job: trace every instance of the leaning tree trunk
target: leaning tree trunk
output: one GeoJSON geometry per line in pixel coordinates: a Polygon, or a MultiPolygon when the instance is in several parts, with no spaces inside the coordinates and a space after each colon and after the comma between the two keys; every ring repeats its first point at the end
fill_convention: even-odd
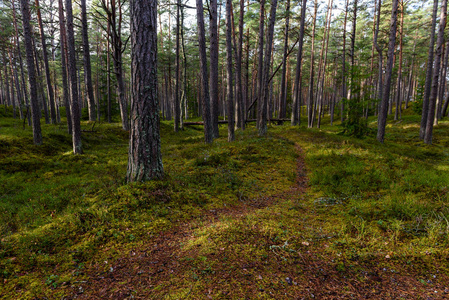
{"type": "Polygon", "coordinates": [[[73,150],[74,154],[81,154],[82,152],[81,134],[80,119],[80,113],[79,102],[76,67],[75,38],[74,39],[72,4],[71,0],[66,0],[66,9],[67,31],[68,64],[69,77],[71,93],[71,106],[72,128],[72,134],[73,150]]]}
{"type": "Polygon", "coordinates": [[[391,83],[392,79],[391,79],[394,62],[394,55],[396,36],[397,24],[398,0],[393,0],[392,7],[392,11],[390,25],[390,32],[388,54],[388,58],[385,82],[385,86],[381,108],[379,112],[378,121],[378,125],[377,140],[382,143],[384,142],[385,129],[386,125],[388,110],[388,105],[390,93],[391,83]]]}
{"type": "Polygon", "coordinates": [[[34,57],[34,53],[32,39],[32,30],[29,19],[30,15],[29,4],[27,0],[20,0],[22,16],[23,32],[25,40],[26,55],[27,59],[27,64],[29,83],[30,88],[31,108],[32,119],[33,137],[34,144],[38,145],[42,145],[42,138],[40,122],[39,113],[39,109],[37,91],[36,75],[35,70],[34,57]]]}
{"type": "Polygon", "coordinates": [[[93,87],[92,83],[90,54],[88,32],[87,16],[86,9],[86,0],[81,0],[82,37],[83,42],[84,66],[85,78],[85,82],[87,93],[87,100],[89,120],[94,122],[96,118],[95,113],[95,103],[93,87]]]}
{"type": "Polygon", "coordinates": [[[209,84],[208,80],[207,59],[206,52],[205,29],[204,21],[203,4],[202,0],[196,0],[197,12],[198,33],[199,45],[200,72],[202,88],[201,99],[202,113],[203,115],[204,125],[205,143],[212,143],[214,136],[213,130],[211,122],[210,105],[209,84]]]}
{"type": "Polygon", "coordinates": [[[157,0],[151,0],[146,1],[140,0],[134,0],[131,6],[131,37],[132,76],[131,121],[129,152],[127,175],[127,181],[129,182],[150,180],[154,178],[159,178],[163,176],[163,168],[161,152],[160,127],[159,107],[157,93],[157,0]]]}
{"type": "Polygon", "coordinates": [[[435,114],[437,94],[438,94],[438,84],[440,72],[440,68],[442,53],[442,49],[444,42],[444,31],[446,26],[447,12],[447,0],[442,0],[439,29],[437,41],[436,56],[434,66],[430,97],[429,98],[429,104],[426,129],[424,141],[427,145],[432,143],[433,129],[433,125],[435,114]]]}
{"type": "Polygon", "coordinates": [[[420,130],[420,138],[424,139],[426,135],[426,128],[428,123],[427,121],[429,105],[429,99],[431,90],[432,76],[433,67],[434,61],[434,49],[435,39],[436,19],[438,8],[438,0],[434,0],[434,4],[432,18],[432,22],[430,36],[430,42],[428,55],[428,59],[426,73],[425,89],[424,93],[422,110],[422,114],[420,130]]]}
{"type": "Polygon", "coordinates": [[[297,61],[295,79],[294,85],[293,100],[292,112],[291,121],[291,125],[295,126],[300,124],[301,94],[301,81],[300,83],[301,77],[302,55],[304,35],[305,31],[305,16],[307,0],[302,0],[301,13],[300,29],[298,50],[297,57],[297,61]]]}

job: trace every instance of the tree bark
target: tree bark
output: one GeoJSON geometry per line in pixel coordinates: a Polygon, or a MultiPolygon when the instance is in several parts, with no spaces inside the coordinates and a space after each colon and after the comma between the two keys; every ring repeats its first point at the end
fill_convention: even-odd
{"type": "MultiPolygon", "coordinates": [[[[15,31],[15,35],[17,50],[20,68],[21,76],[21,81],[24,98],[25,102],[24,103],[26,106],[28,111],[29,104],[29,100],[28,96],[27,87],[25,82],[25,78],[23,65],[22,54],[20,45],[19,32],[17,24],[17,20],[15,6],[15,0],[11,0],[12,7],[13,19],[13,23],[15,31]]],[[[28,125],[31,126],[31,119],[27,113],[27,115],[28,125]]]]}
{"type": "Polygon", "coordinates": [[[319,1],[315,0],[314,5],[314,12],[312,30],[312,35],[311,56],[311,65],[310,69],[309,88],[308,102],[307,106],[308,114],[308,127],[311,128],[313,124],[313,116],[314,102],[313,104],[314,94],[313,92],[314,88],[314,57],[315,39],[316,25],[316,21],[318,6],[318,2],[319,1]]]}
{"type": "Polygon", "coordinates": [[[245,104],[243,95],[242,72],[243,50],[243,41],[244,19],[244,0],[240,0],[239,23],[239,38],[237,54],[236,67],[236,85],[237,93],[236,91],[237,97],[236,101],[237,113],[237,128],[245,129],[245,104]]]}
{"type": "Polygon", "coordinates": [[[391,19],[390,24],[390,32],[388,54],[388,58],[385,83],[385,87],[378,118],[378,125],[377,140],[382,143],[384,142],[385,130],[387,118],[391,84],[391,79],[394,62],[394,55],[396,36],[397,24],[398,0],[393,0],[392,7],[391,19]]]}
{"type": "Polygon", "coordinates": [[[213,132],[214,138],[219,138],[218,115],[219,117],[218,100],[219,96],[218,95],[219,88],[218,87],[218,61],[219,57],[218,52],[219,48],[218,39],[218,32],[217,9],[217,0],[210,0],[209,14],[210,18],[210,98],[211,124],[213,132]]]}
{"type": "Polygon", "coordinates": [[[265,32],[264,34],[265,28],[264,30],[265,22],[265,0],[260,0],[260,5],[259,26],[258,49],[258,69],[257,74],[258,78],[257,91],[257,118],[258,122],[257,123],[257,128],[260,125],[263,107],[262,94],[263,92],[264,78],[263,74],[264,70],[264,38],[265,32]]]}
{"type": "Polygon", "coordinates": [[[177,0],[177,4],[176,25],[176,72],[175,77],[176,83],[174,103],[174,131],[177,132],[179,131],[180,127],[181,111],[179,95],[180,89],[180,25],[180,18],[181,0],[177,0]]]}
{"type": "Polygon", "coordinates": [[[283,62],[283,66],[281,76],[281,93],[279,113],[279,118],[286,118],[287,96],[287,84],[286,79],[287,65],[288,47],[289,33],[290,11],[290,0],[287,0],[286,5],[286,15],[284,35],[284,45],[283,62]]]}
{"type": "Polygon", "coordinates": [[[35,0],[37,16],[40,32],[42,46],[44,66],[46,77],[47,90],[49,102],[50,110],[51,124],[57,124],[56,116],[55,103],[53,89],[51,82],[50,71],[48,60],[45,33],[43,27],[41,15],[40,11],[39,0],[35,0]]]}
{"type": "Polygon", "coordinates": [[[291,121],[292,126],[298,125],[300,124],[301,94],[301,77],[302,55],[304,35],[305,31],[305,16],[307,0],[302,0],[301,13],[300,29],[298,50],[297,57],[296,71],[295,78],[294,86],[293,101],[291,121]]]}
{"type": "Polygon", "coordinates": [[[227,95],[228,117],[228,141],[231,142],[235,140],[234,129],[234,120],[235,120],[234,116],[233,89],[233,69],[232,52],[233,54],[232,45],[232,28],[231,5],[231,0],[226,0],[226,32],[227,66],[227,95]]]}
{"type": "Polygon", "coordinates": [[[208,79],[207,60],[206,51],[205,30],[204,21],[203,4],[202,0],[196,0],[197,12],[198,35],[199,43],[200,72],[202,87],[201,100],[203,119],[205,124],[204,128],[205,138],[205,143],[212,143],[214,136],[213,130],[211,122],[210,105],[209,84],[208,79]]]}
{"type": "Polygon", "coordinates": [[[267,33],[267,40],[266,47],[264,55],[265,57],[264,61],[263,74],[263,84],[262,99],[260,99],[262,104],[261,111],[261,117],[260,115],[258,130],[259,128],[259,136],[264,136],[267,132],[267,116],[269,95],[270,83],[270,70],[272,58],[272,52],[274,32],[274,27],[276,19],[277,0],[271,0],[270,20],[269,25],[267,33]]]}
{"type": "Polygon", "coordinates": [[[34,53],[32,39],[32,31],[30,23],[30,15],[29,4],[27,0],[20,0],[22,16],[23,32],[25,40],[25,45],[27,61],[28,76],[30,89],[31,107],[32,120],[33,136],[33,140],[34,144],[38,145],[42,145],[42,138],[40,122],[39,113],[39,109],[37,91],[36,75],[35,71],[34,58],[34,53]]]}
{"type": "Polygon", "coordinates": [[[72,4],[71,0],[66,0],[67,39],[68,57],[68,65],[69,77],[71,93],[71,106],[72,128],[72,134],[73,150],[74,154],[81,154],[82,152],[81,132],[80,121],[80,115],[79,100],[76,69],[76,59],[75,46],[73,17],[72,8],[72,4]]]}
{"type": "Polygon", "coordinates": [[[131,125],[127,175],[127,182],[142,181],[146,181],[163,176],[163,168],[161,151],[159,107],[157,95],[157,0],[133,0],[131,7],[131,32],[132,80],[131,117],[131,125]]]}
{"type": "Polygon", "coordinates": [[[434,4],[432,18],[432,22],[430,36],[430,41],[426,74],[425,88],[423,100],[422,114],[420,130],[420,138],[424,139],[426,134],[427,118],[428,117],[429,99],[431,90],[432,76],[434,60],[434,49],[435,39],[436,19],[438,8],[438,0],[434,0],[434,4]]]}
{"type": "Polygon", "coordinates": [[[427,122],[424,141],[427,144],[431,144],[433,135],[433,126],[435,114],[436,106],[436,102],[438,94],[438,87],[440,71],[442,55],[442,50],[444,42],[444,31],[446,27],[447,11],[447,0],[442,0],[438,37],[437,40],[437,46],[435,55],[436,55],[435,59],[431,89],[429,100],[428,114],[427,118],[427,122]]]}
{"type": "Polygon", "coordinates": [[[60,36],[61,60],[62,77],[63,93],[63,100],[66,110],[66,114],[68,129],[68,133],[72,136],[72,128],[71,107],[67,75],[67,44],[65,23],[65,19],[63,9],[63,0],[58,0],[59,4],[59,14],[60,36]]]}
{"type": "Polygon", "coordinates": [[[403,0],[401,0],[401,11],[400,9],[401,14],[400,23],[401,23],[399,32],[399,36],[400,40],[399,43],[400,48],[399,57],[399,61],[398,74],[397,83],[396,104],[396,108],[395,113],[394,120],[398,120],[400,118],[402,105],[401,97],[402,93],[401,89],[402,85],[402,72],[403,50],[403,34],[404,12],[404,4],[403,0]]]}
{"type": "Polygon", "coordinates": [[[81,0],[81,13],[82,29],[83,51],[84,57],[83,55],[85,83],[87,94],[87,100],[89,120],[94,122],[96,118],[95,113],[95,103],[91,71],[91,65],[89,43],[88,32],[88,28],[86,6],[86,0],[81,0]]]}

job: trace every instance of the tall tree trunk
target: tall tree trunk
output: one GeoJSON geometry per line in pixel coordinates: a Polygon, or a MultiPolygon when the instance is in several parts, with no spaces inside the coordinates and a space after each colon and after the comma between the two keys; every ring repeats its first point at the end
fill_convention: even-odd
{"type": "Polygon", "coordinates": [[[376,50],[378,53],[378,99],[379,103],[382,103],[383,91],[383,79],[382,81],[383,75],[383,69],[382,65],[383,61],[383,56],[382,49],[379,47],[378,42],[378,37],[380,22],[380,16],[381,12],[382,0],[379,0],[376,27],[375,35],[374,39],[374,43],[376,50]]]}
{"type": "Polygon", "coordinates": [[[38,145],[42,145],[42,138],[40,122],[39,113],[39,109],[37,91],[36,75],[35,71],[34,58],[34,53],[32,39],[32,29],[30,23],[30,15],[29,4],[27,0],[20,0],[22,16],[23,32],[25,40],[25,46],[26,52],[29,83],[30,88],[31,108],[32,119],[33,137],[34,144],[38,145]]]}
{"type": "Polygon", "coordinates": [[[444,96],[446,88],[446,79],[447,69],[449,58],[449,40],[447,40],[444,49],[444,55],[443,64],[441,70],[441,76],[440,74],[441,81],[439,89],[439,94],[437,100],[437,110],[434,123],[434,126],[438,125],[438,121],[442,118],[442,113],[444,96]]]}
{"type": "Polygon", "coordinates": [[[402,72],[403,50],[403,34],[404,12],[404,2],[405,1],[401,0],[401,7],[400,14],[401,12],[400,24],[401,22],[399,33],[399,37],[400,39],[399,44],[400,48],[399,57],[399,61],[398,74],[397,83],[396,104],[396,108],[395,113],[394,120],[398,120],[400,118],[401,112],[402,101],[401,100],[402,92],[401,94],[402,82],[402,72]]]}
{"type": "Polygon", "coordinates": [[[307,0],[302,0],[301,11],[300,29],[298,49],[297,58],[296,70],[294,86],[292,111],[291,122],[291,126],[300,125],[301,97],[301,72],[303,49],[303,44],[305,29],[305,16],[307,0]]]}
{"type": "Polygon", "coordinates": [[[432,18],[432,22],[430,36],[430,41],[426,74],[425,88],[423,100],[422,114],[420,130],[420,138],[424,139],[426,135],[426,127],[428,123],[427,120],[428,114],[430,91],[431,93],[432,76],[434,60],[434,49],[435,39],[436,19],[438,8],[438,0],[434,0],[434,4],[432,18]]]}
{"type": "Polygon", "coordinates": [[[343,30],[343,41],[342,62],[342,90],[341,111],[341,122],[343,123],[345,119],[345,101],[347,97],[347,93],[346,72],[346,34],[347,22],[347,18],[349,7],[349,0],[346,0],[345,9],[344,23],[343,30]]]}
{"type": "Polygon", "coordinates": [[[319,1],[315,0],[314,5],[314,12],[312,30],[312,35],[311,56],[311,65],[310,69],[309,88],[308,103],[307,107],[308,111],[308,126],[310,129],[313,125],[313,116],[314,102],[313,104],[314,94],[313,92],[314,88],[314,54],[315,42],[316,22],[318,6],[318,2],[319,1]]]}
{"type": "Polygon", "coordinates": [[[198,35],[199,43],[200,72],[202,87],[201,100],[203,119],[204,123],[205,143],[212,143],[214,136],[213,130],[211,122],[210,105],[209,84],[208,79],[207,60],[206,51],[205,28],[204,21],[203,4],[202,0],[196,0],[197,12],[198,35]]]}
{"type": "Polygon", "coordinates": [[[265,57],[264,61],[263,74],[263,87],[261,103],[262,104],[261,111],[261,117],[260,115],[258,130],[259,128],[259,136],[264,136],[267,132],[267,116],[269,95],[270,83],[270,70],[272,58],[272,52],[274,32],[274,27],[276,19],[277,0],[271,0],[270,20],[269,25],[267,33],[267,40],[266,47],[264,55],[265,57]]]}
{"type": "Polygon", "coordinates": [[[210,0],[209,14],[210,18],[210,83],[210,98],[211,124],[214,138],[218,138],[219,136],[218,118],[219,114],[218,103],[218,62],[219,57],[218,54],[219,47],[218,40],[218,32],[217,9],[217,0],[210,0]]]}
{"type": "Polygon", "coordinates": [[[396,36],[397,24],[398,0],[393,0],[392,7],[392,11],[390,25],[390,32],[388,52],[388,58],[385,82],[385,86],[381,107],[378,118],[378,125],[377,140],[382,143],[384,142],[385,130],[387,118],[388,110],[388,104],[390,96],[391,80],[392,73],[394,62],[394,55],[396,36]]]}
{"type": "Polygon", "coordinates": [[[131,20],[132,48],[131,52],[132,60],[132,80],[133,84],[132,88],[131,109],[131,125],[128,161],[127,178],[127,182],[140,181],[146,181],[155,178],[159,178],[163,176],[163,168],[161,152],[160,127],[159,109],[157,93],[157,0],[151,0],[147,1],[139,0],[134,0],[131,6],[131,20]]]}
{"type": "Polygon", "coordinates": [[[286,117],[287,97],[287,84],[286,80],[287,64],[288,48],[289,33],[290,11],[290,0],[287,0],[286,5],[286,18],[285,22],[284,41],[283,65],[281,76],[281,96],[280,101],[279,118],[282,119],[286,117]]]}
{"type": "Polygon", "coordinates": [[[67,44],[65,23],[65,19],[63,10],[63,0],[58,0],[59,4],[59,14],[60,36],[61,60],[62,77],[63,93],[63,99],[66,110],[66,114],[68,129],[68,133],[72,136],[72,125],[71,110],[71,106],[69,94],[69,89],[67,75],[67,57],[68,59],[67,50],[67,44]]]}
{"type": "Polygon", "coordinates": [[[321,75],[321,80],[319,83],[318,98],[319,96],[318,107],[318,116],[317,127],[320,128],[321,122],[321,114],[323,110],[322,108],[324,104],[323,102],[324,98],[324,86],[326,74],[327,59],[328,53],[328,48],[330,32],[330,27],[331,23],[332,15],[333,0],[329,0],[328,10],[327,15],[326,21],[327,25],[323,39],[323,43],[322,50],[324,50],[324,57],[321,68],[322,68],[321,75]]]}
{"type": "Polygon", "coordinates": [[[180,18],[181,0],[177,0],[176,26],[176,71],[175,78],[176,82],[174,102],[174,131],[177,132],[179,131],[180,127],[181,110],[180,103],[179,95],[180,89],[180,25],[180,18]]]}
{"type": "Polygon", "coordinates": [[[231,0],[226,0],[226,32],[227,66],[227,96],[228,116],[229,114],[228,121],[228,141],[230,142],[234,141],[235,137],[234,132],[234,114],[233,91],[233,69],[232,52],[233,54],[232,47],[232,33],[231,0]]]}
{"type": "Polygon", "coordinates": [[[257,127],[260,126],[263,108],[263,102],[262,97],[264,81],[264,53],[263,53],[265,29],[265,0],[260,0],[260,6],[259,27],[258,50],[258,69],[257,74],[258,78],[257,91],[257,127]]]}
{"type": "Polygon", "coordinates": [[[237,97],[236,101],[237,113],[237,128],[245,129],[245,112],[246,110],[243,93],[242,74],[243,47],[243,41],[244,19],[244,0],[240,0],[239,23],[239,37],[237,54],[236,65],[236,85],[237,93],[236,91],[237,97]]]}
{"type": "MultiPolygon", "coordinates": [[[[354,0],[353,7],[353,13],[352,28],[351,39],[350,37],[351,43],[350,55],[351,61],[350,80],[349,89],[347,93],[347,99],[350,100],[353,98],[353,94],[355,87],[355,83],[354,79],[355,73],[355,44],[356,34],[357,16],[358,0],[354,0]]],[[[350,110],[355,108],[349,107],[347,108],[350,110]]]]}
{"type": "MultiPolygon", "coordinates": [[[[18,57],[19,61],[21,76],[21,83],[25,102],[24,103],[26,106],[28,112],[29,106],[29,101],[26,83],[25,82],[25,78],[23,65],[21,48],[20,45],[19,32],[17,24],[17,20],[15,6],[15,0],[11,0],[12,7],[13,19],[13,23],[15,31],[15,35],[17,50],[18,57]]],[[[28,125],[31,126],[31,119],[27,113],[27,115],[28,125]]]]}
{"type": "Polygon", "coordinates": [[[46,45],[46,40],[40,11],[39,0],[35,0],[37,16],[40,32],[42,46],[44,66],[46,77],[47,90],[49,102],[50,110],[51,123],[56,125],[57,121],[56,116],[55,103],[53,89],[51,82],[50,71],[48,60],[47,50],[46,45]]]}
{"type": "Polygon", "coordinates": [[[440,71],[442,55],[442,50],[444,42],[444,31],[446,26],[447,14],[447,0],[442,0],[439,29],[437,41],[436,55],[433,73],[433,77],[432,82],[431,91],[429,99],[429,104],[428,111],[427,122],[424,141],[427,145],[432,143],[433,129],[433,124],[435,115],[437,94],[438,94],[438,87],[440,71]]]}
{"type": "Polygon", "coordinates": [[[80,121],[80,115],[79,100],[76,69],[76,60],[74,30],[72,7],[72,3],[71,0],[66,0],[67,39],[68,57],[68,66],[69,76],[71,95],[71,104],[72,130],[72,134],[73,150],[74,154],[81,154],[82,152],[81,132],[80,121]]]}
{"type": "Polygon", "coordinates": [[[86,0],[81,0],[81,10],[82,32],[83,47],[84,61],[84,70],[85,82],[87,94],[87,100],[89,120],[91,121],[95,121],[95,103],[91,71],[91,65],[89,43],[88,32],[88,28],[86,8],[86,0]]]}

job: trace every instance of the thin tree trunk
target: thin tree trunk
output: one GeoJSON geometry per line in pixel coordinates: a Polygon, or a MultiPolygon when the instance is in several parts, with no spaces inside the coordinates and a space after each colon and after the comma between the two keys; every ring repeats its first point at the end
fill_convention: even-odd
{"type": "Polygon", "coordinates": [[[32,39],[32,29],[30,23],[30,17],[29,2],[26,0],[20,0],[22,16],[23,32],[25,40],[26,55],[27,59],[27,64],[29,83],[30,87],[31,109],[32,118],[33,138],[34,144],[38,145],[42,145],[42,138],[40,122],[39,113],[39,109],[37,93],[37,88],[35,68],[34,61],[34,53],[32,39]]]}
{"type": "Polygon", "coordinates": [[[301,11],[300,31],[299,38],[299,43],[298,48],[296,70],[294,86],[293,99],[291,122],[292,127],[300,124],[301,100],[300,102],[301,96],[301,72],[303,49],[303,44],[305,29],[305,16],[307,0],[302,0],[301,11]]]}
{"type": "Polygon", "coordinates": [[[378,125],[377,140],[382,143],[384,142],[385,130],[387,118],[388,110],[388,104],[390,96],[391,80],[392,73],[394,62],[394,55],[396,36],[397,24],[398,0],[393,0],[392,7],[392,11],[390,25],[390,32],[388,52],[388,58],[386,74],[385,86],[381,108],[379,112],[378,121],[378,125]]]}
{"type": "Polygon", "coordinates": [[[51,82],[50,71],[48,60],[47,50],[46,43],[45,35],[43,27],[41,15],[40,11],[39,0],[35,0],[37,16],[41,39],[43,55],[44,66],[46,77],[47,90],[49,102],[50,110],[51,124],[57,124],[56,116],[55,103],[53,89],[51,82]]]}
{"type": "Polygon", "coordinates": [[[258,52],[258,71],[257,100],[258,105],[257,112],[257,127],[259,128],[261,121],[262,114],[263,110],[263,102],[262,97],[264,81],[264,48],[263,50],[264,45],[264,41],[265,29],[264,30],[265,22],[265,0],[260,0],[260,5],[259,28],[258,52]]]}
{"type": "Polygon", "coordinates": [[[64,103],[66,110],[66,114],[68,129],[68,133],[72,136],[72,128],[71,107],[69,93],[69,89],[67,75],[67,56],[68,58],[67,49],[66,31],[65,24],[65,19],[63,9],[63,1],[59,0],[59,14],[60,36],[61,59],[62,75],[63,95],[64,103]]]}
{"type": "Polygon", "coordinates": [[[174,103],[174,131],[177,132],[179,131],[180,127],[181,111],[179,95],[180,87],[180,18],[181,0],[177,0],[177,4],[176,25],[176,72],[175,77],[176,83],[174,103]]]}
{"type": "Polygon", "coordinates": [[[401,23],[399,33],[399,37],[400,39],[399,44],[400,48],[399,57],[399,65],[398,72],[397,85],[396,106],[394,120],[398,120],[400,117],[401,113],[401,109],[402,103],[401,98],[402,92],[401,94],[402,82],[402,72],[403,50],[403,34],[404,12],[404,4],[403,0],[401,0],[401,11],[400,9],[401,15],[400,21],[401,23]]]}
{"type": "Polygon", "coordinates": [[[319,1],[315,0],[314,5],[314,12],[312,30],[312,37],[311,56],[311,60],[310,58],[311,63],[310,72],[309,85],[308,106],[307,104],[308,114],[308,126],[310,129],[313,125],[313,116],[314,102],[313,104],[314,94],[313,92],[314,88],[314,54],[315,42],[316,22],[318,6],[318,2],[319,1]]]}
{"type": "Polygon", "coordinates": [[[332,16],[332,12],[333,0],[329,0],[328,10],[326,18],[326,25],[325,32],[323,37],[323,41],[322,52],[324,51],[324,57],[320,65],[321,71],[321,79],[319,83],[318,96],[319,101],[318,102],[318,116],[317,127],[320,128],[321,122],[321,114],[323,110],[324,91],[324,87],[326,71],[327,62],[328,48],[330,32],[330,28],[332,16]]]}
{"type": "Polygon", "coordinates": [[[286,7],[286,18],[285,22],[284,41],[283,65],[281,76],[281,96],[280,101],[279,118],[282,118],[281,119],[286,117],[287,95],[287,84],[286,79],[287,65],[286,60],[287,62],[288,50],[289,31],[290,13],[290,0],[287,0],[286,7]]]}
{"type": "Polygon", "coordinates": [[[436,19],[438,8],[438,0],[434,0],[434,4],[432,18],[432,22],[430,36],[430,41],[426,74],[425,88],[423,100],[422,114],[420,130],[420,138],[424,139],[426,135],[426,127],[428,123],[427,121],[429,105],[429,99],[431,90],[432,78],[433,67],[434,61],[434,49],[435,39],[436,19]]]}
{"type": "Polygon", "coordinates": [[[73,17],[72,8],[72,4],[71,0],[66,0],[67,39],[68,57],[68,65],[69,77],[71,93],[71,104],[72,130],[72,134],[73,150],[74,154],[79,154],[83,153],[82,148],[81,136],[80,117],[79,100],[76,69],[76,59],[75,46],[73,17]]]}
{"type": "Polygon", "coordinates": [[[200,70],[201,81],[202,85],[201,101],[204,124],[205,142],[208,143],[212,143],[214,136],[213,130],[211,122],[210,105],[209,85],[208,78],[207,62],[206,49],[205,30],[204,21],[203,4],[202,0],[196,0],[197,12],[198,35],[199,43],[200,70]]]}
{"type": "Polygon", "coordinates": [[[232,52],[233,54],[232,47],[232,28],[231,5],[231,0],[226,0],[226,32],[227,66],[227,96],[228,116],[229,114],[228,121],[228,141],[230,142],[234,141],[235,137],[234,132],[234,114],[233,91],[233,69],[232,52]]]}
{"type": "Polygon", "coordinates": [[[347,21],[347,17],[349,6],[349,0],[346,0],[345,11],[344,23],[343,30],[343,42],[342,63],[342,90],[341,111],[341,122],[343,123],[345,119],[345,101],[347,97],[347,93],[346,72],[346,35],[347,21]]]}
{"type": "Polygon", "coordinates": [[[383,60],[383,56],[382,49],[379,47],[378,42],[378,37],[380,22],[380,16],[381,12],[382,0],[379,0],[376,27],[375,35],[374,39],[374,43],[376,50],[377,50],[379,59],[378,60],[378,98],[379,104],[383,102],[382,100],[383,94],[383,79],[382,81],[383,75],[383,65],[382,67],[383,60]]]}
{"type": "MultiPolygon", "coordinates": [[[[28,112],[29,105],[29,101],[26,83],[25,82],[25,78],[23,65],[21,48],[20,45],[19,32],[17,24],[17,20],[15,6],[15,0],[10,1],[12,5],[13,19],[13,23],[15,31],[15,35],[17,50],[20,68],[21,76],[21,81],[24,98],[25,102],[24,102],[26,106],[28,112]]],[[[31,126],[31,119],[27,113],[27,115],[28,125],[31,126]]]]}
{"type": "Polygon", "coordinates": [[[437,94],[438,94],[438,87],[442,55],[442,50],[444,42],[444,31],[446,26],[447,12],[447,0],[442,0],[441,10],[440,15],[439,32],[438,33],[435,63],[434,66],[432,83],[430,96],[429,99],[429,104],[426,128],[424,142],[427,144],[431,144],[433,135],[433,124],[435,115],[437,94]]]}
{"type": "Polygon", "coordinates": [[[446,79],[447,69],[449,58],[449,39],[447,42],[446,40],[443,63],[441,70],[441,81],[439,91],[437,110],[437,114],[435,120],[434,125],[437,125],[439,120],[443,117],[442,111],[443,107],[443,103],[446,87],[446,79]]]}
{"type": "Polygon", "coordinates": [[[218,32],[217,9],[217,0],[210,0],[209,14],[210,18],[210,98],[211,124],[214,138],[219,138],[218,116],[219,118],[218,100],[219,96],[218,95],[219,88],[218,87],[218,58],[219,60],[218,52],[219,48],[218,39],[218,32]]]}
{"type": "Polygon", "coordinates": [[[262,106],[261,115],[259,121],[259,136],[264,136],[267,132],[267,116],[269,95],[270,81],[270,69],[272,58],[272,52],[274,32],[274,27],[276,19],[277,0],[272,0],[271,3],[270,18],[269,27],[267,33],[267,40],[266,49],[264,54],[265,56],[263,72],[263,82],[262,101],[262,106]]]}
{"type": "Polygon", "coordinates": [[[84,68],[85,82],[87,93],[87,100],[89,120],[91,121],[95,121],[95,103],[93,87],[92,83],[91,66],[90,54],[88,33],[88,29],[86,7],[86,0],[81,0],[81,8],[82,30],[83,49],[84,57],[84,68]]]}
{"type": "Polygon", "coordinates": [[[239,23],[239,37],[237,57],[236,64],[236,85],[237,93],[236,91],[237,97],[236,101],[237,113],[237,127],[243,130],[245,129],[245,104],[243,95],[242,74],[243,47],[243,41],[244,19],[244,0],[240,0],[239,23]]]}

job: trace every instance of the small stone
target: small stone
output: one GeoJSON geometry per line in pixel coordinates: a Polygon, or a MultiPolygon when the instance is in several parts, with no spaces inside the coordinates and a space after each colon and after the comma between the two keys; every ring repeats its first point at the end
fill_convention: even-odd
{"type": "Polygon", "coordinates": [[[286,282],[290,285],[294,284],[293,283],[292,279],[290,277],[286,277],[286,282]]]}

